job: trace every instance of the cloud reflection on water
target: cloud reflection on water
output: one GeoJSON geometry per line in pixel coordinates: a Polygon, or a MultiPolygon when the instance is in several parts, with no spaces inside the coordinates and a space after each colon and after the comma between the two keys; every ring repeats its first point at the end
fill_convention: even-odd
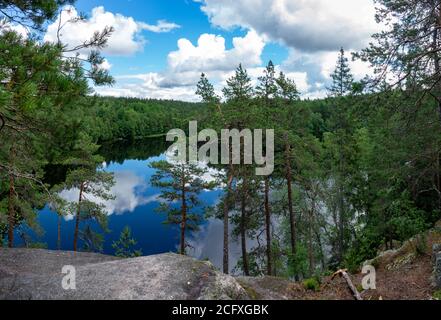
{"type": "MultiPolygon", "coordinates": [[[[130,171],[120,171],[114,173],[115,184],[111,189],[111,193],[116,199],[106,201],[91,195],[87,195],[88,199],[95,202],[103,205],[105,211],[108,215],[130,213],[134,211],[137,207],[158,201],[159,194],[147,196],[146,192],[148,188],[148,182],[143,178],[130,171]]],[[[79,190],[77,189],[63,190],[60,195],[65,200],[71,202],[77,201],[79,196],[79,190]]],[[[66,220],[72,220],[72,215],[66,217],[66,220]]]]}
{"type": "MultiPolygon", "coordinates": [[[[206,224],[203,225],[199,231],[193,232],[188,239],[188,243],[190,247],[189,252],[190,256],[200,260],[208,260],[216,267],[220,270],[222,270],[223,262],[223,221],[211,218],[207,220],[206,224]]],[[[229,238],[229,248],[230,250],[229,255],[230,273],[235,268],[242,254],[240,241],[234,238],[231,233],[234,227],[230,224],[229,229],[230,233],[229,238]]],[[[247,247],[249,251],[258,246],[257,239],[247,239],[247,247]]]]}

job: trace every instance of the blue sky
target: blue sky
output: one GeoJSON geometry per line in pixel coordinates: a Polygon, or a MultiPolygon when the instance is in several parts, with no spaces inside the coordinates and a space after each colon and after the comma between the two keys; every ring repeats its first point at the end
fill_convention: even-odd
{"type": "Polygon", "coordinates": [[[132,17],[137,21],[141,21],[153,24],[160,20],[164,20],[171,21],[180,25],[181,27],[170,32],[166,33],[157,33],[146,31],[140,33],[147,39],[147,43],[142,51],[128,58],[123,58],[113,57],[109,58],[110,62],[115,66],[114,73],[138,73],[133,68],[140,69],[137,71],[150,72],[156,72],[160,71],[166,67],[168,53],[175,50],[178,39],[185,37],[195,43],[202,31],[228,36],[229,32],[222,32],[222,30],[212,28],[207,18],[199,8],[200,4],[192,1],[180,0],[162,0],[158,1],[148,0],[112,0],[108,1],[96,0],[91,1],[87,0],[81,0],[77,2],[77,8],[81,11],[88,13],[95,7],[102,6],[108,11],[122,14],[126,16],[132,17]]]}
{"type": "MultiPolygon", "coordinates": [[[[261,74],[262,69],[270,59],[276,64],[278,70],[282,71],[295,80],[304,97],[320,97],[326,95],[326,87],[329,82],[329,75],[334,68],[338,50],[343,46],[348,51],[361,50],[368,42],[371,34],[378,30],[374,20],[374,8],[372,0],[309,0],[118,0],[77,0],[75,7],[61,15],[62,22],[81,13],[87,14],[87,20],[80,24],[67,24],[62,33],[62,40],[68,45],[73,46],[84,41],[94,32],[106,26],[112,26],[116,29],[103,53],[107,61],[102,67],[108,68],[117,81],[113,88],[96,88],[97,93],[104,95],[146,97],[195,101],[194,88],[201,72],[206,73],[219,93],[227,78],[232,74],[239,63],[244,64],[254,81],[261,74]]],[[[367,66],[358,61],[351,64],[355,78],[360,78],[369,72],[367,66]]],[[[57,20],[48,29],[45,37],[46,41],[53,41],[57,20]]]]}

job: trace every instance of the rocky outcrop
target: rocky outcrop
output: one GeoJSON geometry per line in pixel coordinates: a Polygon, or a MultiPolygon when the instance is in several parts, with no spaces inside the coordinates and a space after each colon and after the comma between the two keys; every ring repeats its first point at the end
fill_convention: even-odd
{"type": "Polygon", "coordinates": [[[208,262],[203,262],[175,254],[167,254],[129,259],[119,259],[102,255],[82,253],[58,252],[43,250],[11,249],[0,249],[0,299],[55,300],[207,300],[249,299],[247,293],[234,278],[220,273],[208,262]],[[67,265],[75,267],[76,290],[64,290],[62,286],[63,277],[62,268],[67,265]]]}

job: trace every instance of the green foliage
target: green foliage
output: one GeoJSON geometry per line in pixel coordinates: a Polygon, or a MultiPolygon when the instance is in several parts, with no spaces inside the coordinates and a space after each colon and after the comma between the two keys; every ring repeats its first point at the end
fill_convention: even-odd
{"type": "Polygon", "coordinates": [[[29,244],[28,243],[27,248],[32,249],[47,249],[48,247],[47,243],[45,243],[33,242],[29,244]]]}
{"type": "Polygon", "coordinates": [[[353,86],[353,77],[351,71],[349,67],[348,60],[345,56],[345,52],[343,48],[340,51],[337,64],[335,71],[331,75],[333,82],[331,86],[328,90],[330,92],[331,96],[335,96],[340,97],[352,92],[353,86]]]}
{"type": "Polygon", "coordinates": [[[84,229],[80,231],[80,233],[79,238],[82,240],[83,244],[82,251],[89,252],[102,252],[103,250],[104,239],[103,235],[93,230],[91,226],[87,225],[84,229]]]}
{"type": "Polygon", "coordinates": [[[137,245],[137,242],[132,236],[130,227],[126,226],[121,233],[119,240],[113,242],[112,247],[115,251],[115,256],[123,258],[131,258],[138,257],[142,256],[142,250],[137,250],[133,248],[137,245]]]}
{"type": "Polygon", "coordinates": [[[317,292],[320,291],[320,282],[315,278],[311,278],[303,281],[303,285],[305,289],[317,292]]]}
{"type": "MultiPolygon", "coordinates": [[[[289,102],[291,103],[298,100],[300,98],[300,94],[295,83],[292,79],[287,78],[285,74],[282,72],[280,72],[279,77],[275,80],[277,85],[277,89],[276,96],[277,98],[282,100],[285,102],[289,102]]],[[[267,93],[272,93],[273,88],[272,90],[271,86],[270,87],[267,93]]],[[[268,74],[271,75],[271,73],[268,74]]],[[[271,85],[271,81],[270,84],[271,85]]]]}
{"type": "Polygon", "coordinates": [[[435,291],[433,295],[433,298],[437,300],[441,300],[441,290],[437,290],[439,291],[435,291]]]}
{"type": "Polygon", "coordinates": [[[281,77],[278,79],[276,79],[275,72],[275,67],[272,61],[269,62],[264,72],[264,75],[258,78],[259,84],[256,89],[257,96],[264,100],[265,105],[270,103],[276,95],[279,89],[283,91],[289,91],[287,89],[289,84],[285,80],[285,78],[281,77]]]}
{"type": "Polygon", "coordinates": [[[427,234],[423,233],[419,234],[415,237],[415,251],[417,255],[421,256],[425,256],[428,252],[428,239],[427,234]]]}
{"type": "Polygon", "coordinates": [[[203,115],[208,112],[207,107],[203,104],[174,101],[147,99],[99,97],[89,97],[87,100],[88,107],[83,109],[84,114],[82,117],[81,122],[88,134],[93,137],[95,141],[104,142],[114,142],[120,140],[134,140],[153,136],[164,135],[171,129],[180,128],[188,131],[188,121],[197,118],[197,115],[203,115]]]}
{"type": "Polygon", "coordinates": [[[403,197],[392,202],[388,210],[390,214],[390,218],[388,224],[389,232],[391,232],[395,235],[395,239],[400,241],[404,241],[421,232],[425,230],[428,226],[425,221],[424,215],[425,215],[424,211],[419,209],[415,207],[414,203],[410,201],[408,196],[403,195],[403,197]]]}
{"type": "MultiPolygon", "coordinates": [[[[67,48],[62,43],[54,44],[44,42],[37,36],[23,37],[12,31],[2,30],[0,37],[0,137],[2,143],[0,147],[0,178],[2,182],[0,186],[0,207],[8,209],[1,212],[2,217],[6,210],[9,246],[14,246],[14,229],[23,224],[35,230],[39,230],[35,212],[47,202],[52,201],[53,195],[43,180],[47,163],[51,161],[59,161],[59,156],[69,154],[83,130],[78,126],[78,117],[81,113],[75,113],[77,106],[90,91],[88,84],[90,79],[97,85],[110,84],[113,80],[107,72],[97,70],[98,65],[103,61],[98,52],[94,50],[88,59],[83,60],[78,55],[67,59],[65,55],[67,48]]],[[[38,31],[50,20],[54,19],[60,8],[73,1],[56,0],[47,1],[0,1],[0,12],[1,24],[19,24],[38,31]]],[[[112,30],[105,28],[102,33],[98,32],[90,42],[85,42],[80,49],[101,49],[112,30]]],[[[5,220],[3,216],[0,220],[3,225],[5,220]]]]}
{"type": "Polygon", "coordinates": [[[45,22],[49,20],[53,20],[58,12],[59,8],[65,5],[74,3],[74,0],[29,0],[25,1],[15,0],[0,0],[0,18],[7,19],[9,22],[40,29],[45,22]]]}
{"type": "Polygon", "coordinates": [[[251,79],[246,71],[241,64],[236,70],[235,75],[227,80],[227,86],[223,89],[223,93],[227,101],[244,102],[249,99],[253,96],[253,92],[254,90],[251,83],[251,79]]]}
{"type": "Polygon", "coordinates": [[[59,190],[68,190],[75,189],[79,191],[79,198],[74,202],[65,204],[65,210],[74,216],[76,221],[74,239],[74,249],[76,251],[79,237],[83,242],[85,251],[102,251],[103,236],[94,231],[88,223],[80,235],[79,226],[81,222],[88,222],[93,219],[101,228],[104,232],[108,232],[107,225],[107,213],[104,206],[103,201],[115,199],[110,190],[114,183],[114,178],[112,173],[105,172],[102,167],[104,159],[96,153],[99,147],[93,143],[90,137],[83,133],[81,133],[71,152],[65,155],[61,162],[69,167],[65,182],[56,188],[59,190]],[[91,201],[91,196],[95,199],[91,201]]]}
{"type": "Polygon", "coordinates": [[[296,277],[300,275],[307,275],[308,273],[308,252],[306,248],[301,244],[298,244],[297,249],[295,257],[291,254],[288,255],[288,273],[290,277],[296,277]]]}
{"type": "Polygon", "coordinates": [[[347,269],[352,273],[357,273],[360,269],[361,265],[366,261],[370,259],[375,257],[377,253],[377,249],[380,245],[379,239],[371,236],[366,232],[362,237],[354,242],[351,247],[345,255],[343,263],[343,267],[347,269]]]}
{"type": "Polygon", "coordinates": [[[200,214],[193,211],[200,203],[198,196],[205,189],[210,189],[212,185],[203,181],[202,176],[206,173],[206,169],[194,164],[182,162],[162,161],[150,163],[150,167],[158,171],[151,177],[152,185],[161,189],[160,199],[163,200],[156,211],[167,214],[167,219],[165,223],[179,226],[181,231],[181,246],[180,253],[185,254],[186,247],[185,236],[188,231],[197,231],[202,218],[200,214]]]}
{"type": "Polygon", "coordinates": [[[205,74],[203,73],[202,72],[201,78],[197,85],[197,89],[196,94],[202,98],[202,102],[205,103],[219,103],[220,99],[215,93],[213,85],[209,82],[205,74]]]}
{"type": "MultiPolygon", "coordinates": [[[[257,255],[253,254],[253,252],[252,252],[248,254],[247,255],[247,260],[249,276],[254,277],[259,277],[263,275],[265,271],[261,269],[261,264],[258,260],[258,259],[257,255]]],[[[238,261],[237,264],[233,270],[233,274],[237,274],[245,272],[244,271],[244,261],[242,256],[238,261]]]]}

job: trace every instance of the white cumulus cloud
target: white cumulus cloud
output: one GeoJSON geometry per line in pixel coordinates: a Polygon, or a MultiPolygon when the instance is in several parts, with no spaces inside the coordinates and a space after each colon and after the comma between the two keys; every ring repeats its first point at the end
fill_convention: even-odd
{"type": "Polygon", "coordinates": [[[194,0],[202,3],[201,9],[209,18],[212,24],[221,28],[230,29],[234,27],[242,27],[256,30],[259,34],[264,35],[272,40],[280,41],[290,47],[294,47],[303,51],[330,50],[335,50],[342,46],[350,48],[359,48],[365,45],[371,34],[376,31],[377,26],[374,18],[375,10],[373,0],[269,0],[194,0]]]}
{"type": "MultiPolygon", "coordinates": [[[[110,192],[115,198],[111,200],[104,200],[95,196],[86,194],[86,196],[89,200],[104,206],[103,207],[108,216],[115,214],[131,213],[138,207],[158,200],[159,195],[145,196],[143,194],[147,187],[147,183],[143,178],[138,176],[131,172],[127,171],[128,172],[117,172],[114,177],[115,181],[115,185],[111,188],[110,192]]],[[[69,202],[75,202],[78,200],[79,190],[75,188],[73,189],[65,190],[60,193],[60,196],[65,200],[69,202]]],[[[66,220],[70,220],[73,219],[73,215],[66,216],[66,220]]]]}
{"type": "MultiPolygon", "coordinates": [[[[303,91],[303,97],[313,98],[326,96],[326,86],[329,82],[329,74],[334,70],[339,48],[344,47],[350,56],[350,52],[359,50],[365,47],[368,43],[372,34],[379,31],[380,27],[375,20],[375,6],[373,0],[242,0],[193,0],[202,4],[201,9],[207,16],[214,26],[229,30],[236,28],[240,28],[253,30],[267,42],[275,42],[286,46],[290,51],[288,59],[281,64],[284,70],[293,72],[298,75],[306,74],[309,82],[307,92],[303,91]]],[[[371,72],[366,64],[358,61],[349,63],[356,80],[371,72]]]]}
{"type": "Polygon", "coordinates": [[[116,77],[117,85],[113,88],[96,88],[97,93],[104,95],[144,97],[193,101],[199,99],[195,95],[196,85],[202,73],[206,73],[213,82],[219,92],[226,79],[232,75],[236,67],[241,64],[250,69],[250,73],[262,63],[261,56],[266,43],[255,31],[251,30],[242,37],[236,37],[232,39],[232,49],[227,49],[226,40],[222,36],[211,34],[202,34],[196,44],[184,38],[178,40],[176,51],[170,52],[167,59],[168,63],[166,70],[161,72],[123,76],[116,77]]]}
{"type": "MultiPolygon", "coordinates": [[[[246,32],[244,36],[233,38],[230,45],[224,37],[214,34],[202,33],[196,43],[184,38],[177,41],[177,50],[168,53],[166,69],[160,72],[117,77],[119,81],[115,88],[99,88],[98,93],[119,96],[130,96],[193,101],[198,100],[194,93],[196,84],[202,72],[211,80],[219,95],[227,79],[233,75],[236,68],[240,62],[246,67],[255,85],[263,70],[263,66],[268,61],[262,61],[262,54],[266,45],[271,42],[280,44],[289,50],[288,58],[275,67],[277,72],[282,71],[295,81],[304,98],[326,97],[326,89],[329,85],[330,75],[335,67],[339,48],[344,47],[350,60],[350,52],[356,51],[366,46],[370,38],[379,28],[375,21],[375,8],[373,0],[246,0],[193,0],[201,3],[201,8],[214,26],[229,30],[238,28],[246,32]]],[[[356,80],[361,79],[371,71],[365,63],[351,61],[350,66],[356,80]]]]}
{"type": "Polygon", "coordinates": [[[63,27],[60,34],[60,40],[70,48],[78,46],[89,40],[96,31],[100,32],[107,27],[113,27],[114,31],[109,38],[106,48],[103,49],[103,54],[107,55],[122,56],[130,56],[141,50],[146,42],[140,33],[144,30],[155,32],[168,32],[178,27],[179,25],[162,20],[155,25],[150,25],[143,22],[137,22],[131,17],[113,13],[105,10],[103,6],[97,7],[93,9],[89,18],[78,21],[74,21],[80,16],[78,12],[73,6],[66,6],[55,22],[49,25],[43,40],[50,42],[58,42],[58,37],[57,33],[60,25],[60,20],[63,27]]]}
{"type": "Polygon", "coordinates": [[[180,25],[179,25],[175,23],[169,22],[165,20],[159,20],[156,25],[152,25],[144,23],[139,23],[142,29],[157,33],[163,33],[172,31],[172,30],[180,28],[180,25]]]}
{"type": "Polygon", "coordinates": [[[27,39],[29,36],[29,30],[25,27],[21,25],[17,24],[13,24],[2,21],[0,21],[0,34],[6,31],[11,31],[15,32],[20,35],[25,39],[27,39]]]}
{"type": "Polygon", "coordinates": [[[226,51],[225,39],[220,36],[212,34],[203,34],[199,37],[197,45],[193,45],[188,39],[180,39],[178,42],[178,50],[169,54],[168,59],[170,69],[176,72],[201,71],[205,70],[205,72],[223,70],[231,70],[232,66],[242,63],[247,67],[261,64],[260,57],[265,44],[262,38],[257,35],[255,31],[250,31],[243,37],[236,37],[232,39],[233,48],[226,51]]]}

